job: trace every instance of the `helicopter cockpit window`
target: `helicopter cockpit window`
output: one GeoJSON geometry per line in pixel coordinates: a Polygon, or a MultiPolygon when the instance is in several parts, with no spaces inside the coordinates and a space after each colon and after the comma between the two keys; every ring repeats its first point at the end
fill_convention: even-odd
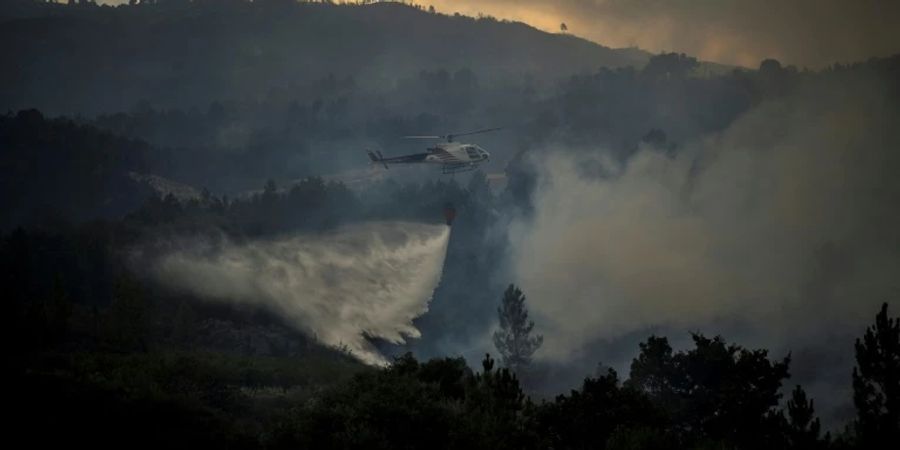
{"type": "Polygon", "coordinates": [[[467,147],[466,146],[466,150],[468,155],[470,159],[480,159],[480,155],[477,149],[471,146],[467,147]]]}

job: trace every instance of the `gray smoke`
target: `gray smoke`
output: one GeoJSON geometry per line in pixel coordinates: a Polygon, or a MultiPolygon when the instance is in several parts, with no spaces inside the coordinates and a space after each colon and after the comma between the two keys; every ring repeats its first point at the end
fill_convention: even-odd
{"type": "Polygon", "coordinates": [[[394,223],[369,223],[347,227],[325,235],[300,235],[238,244],[227,241],[215,244],[201,243],[168,254],[160,258],[155,265],[154,275],[165,284],[209,298],[230,302],[256,304],[282,315],[299,329],[330,346],[344,346],[360,359],[368,364],[383,364],[387,362],[366,338],[373,337],[396,343],[421,336],[411,321],[427,311],[432,294],[440,279],[449,236],[449,226],[398,222],[394,223]]]}
{"type": "MultiPolygon", "coordinates": [[[[831,386],[829,394],[848,389],[853,339],[870,322],[881,302],[900,300],[900,145],[900,114],[875,79],[859,79],[819,85],[789,97],[759,105],[722,132],[683,146],[676,155],[645,146],[624,165],[559,150],[535,161],[541,172],[534,220],[518,222],[512,231],[515,271],[546,340],[540,356],[546,360],[567,361],[598,353],[592,346],[657,328],[684,335],[691,331],[719,334],[747,346],[769,347],[777,358],[793,350],[795,381],[831,386]],[[583,168],[600,166],[590,174],[583,168]]],[[[850,398],[838,393],[842,403],[850,398]]]]}

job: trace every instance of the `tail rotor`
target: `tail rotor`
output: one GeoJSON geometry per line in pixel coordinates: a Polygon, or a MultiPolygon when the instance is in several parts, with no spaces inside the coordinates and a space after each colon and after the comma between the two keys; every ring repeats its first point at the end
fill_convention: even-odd
{"type": "Polygon", "coordinates": [[[387,163],[384,160],[382,153],[378,150],[373,151],[367,149],[367,153],[372,163],[382,163],[386,170],[389,168],[387,163]]]}

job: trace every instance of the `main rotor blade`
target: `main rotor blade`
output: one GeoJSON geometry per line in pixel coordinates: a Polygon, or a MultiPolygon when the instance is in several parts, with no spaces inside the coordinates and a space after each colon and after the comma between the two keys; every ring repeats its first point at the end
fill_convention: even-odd
{"type": "Polygon", "coordinates": [[[490,128],[473,131],[460,133],[454,133],[449,136],[451,136],[456,137],[483,133],[500,130],[503,128],[501,127],[496,127],[494,128],[490,128]]]}
{"type": "Polygon", "coordinates": [[[408,139],[443,139],[447,136],[427,135],[413,135],[411,136],[404,136],[401,138],[408,139]]]}

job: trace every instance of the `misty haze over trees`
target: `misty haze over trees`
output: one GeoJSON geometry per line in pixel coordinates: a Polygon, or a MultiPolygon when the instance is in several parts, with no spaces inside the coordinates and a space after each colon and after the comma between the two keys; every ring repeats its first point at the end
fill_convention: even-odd
{"type": "MultiPolygon", "coordinates": [[[[872,237],[854,247],[825,235],[799,290],[816,301],[786,305],[782,314],[801,309],[796,329],[813,329],[818,301],[827,309],[835,294],[899,292],[874,275],[839,284],[870,269],[866,256],[897,279],[900,216],[889,206],[900,190],[894,176],[900,132],[886,125],[900,117],[900,55],[808,71],[769,58],[753,69],[727,67],[678,53],[651,54],[635,48],[613,49],[576,37],[561,23],[559,35],[491,17],[470,18],[391,2],[344,4],[271,0],[142,1],[120,7],[13,0],[0,5],[0,221],[0,258],[7,353],[13,373],[13,429],[33,443],[85,442],[102,446],[274,448],[886,448],[900,438],[900,326],[894,298],[854,298],[857,307],[845,322],[814,325],[833,330],[819,342],[792,341],[786,332],[776,348],[723,311],[706,322],[653,321],[606,333],[575,328],[591,312],[567,301],[574,291],[606,302],[619,285],[597,295],[571,266],[594,270],[595,254],[527,254],[566,291],[533,293],[522,278],[523,242],[559,243],[576,233],[589,242],[598,228],[535,230],[553,212],[616,219],[586,192],[551,177],[560,160],[575,162],[566,176],[611,192],[637,191],[627,202],[653,204],[649,189],[621,182],[648,157],[672,163],[653,175],[670,178],[683,161],[687,179],[672,196],[690,199],[702,175],[734,155],[695,153],[697,147],[751,142],[740,122],[765,110],[806,121],[805,111],[839,109],[825,121],[827,128],[856,130],[877,147],[864,159],[826,170],[829,184],[866,197],[829,197],[828,208],[853,211],[873,228],[853,227],[853,219],[830,221],[847,235],[872,237]],[[349,226],[377,222],[443,223],[439,212],[449,201],[457,210],[440,279],[425,313],[412,320],[421,336],[398,344],[358,329],[393,364],[368,367],[347,346],[332,346],[264,304],[226,302],[161,283],[145,263],[197,241],[216,246],[274,242],[285,236],[321,237],[349,226]],[[424,151],[422,142],[400,140],[407,134],[441,134],[497,126],[504,130],[477,137],[492,159],[472,173],[449,177],[427,169],[370,167],[365,148],[393,155],[424,151]],[[561,188],[563,202],[547,194],[561,188]]],[[[785,226],[800,229],[817,211],[798,200],[815,187],[791,185],[775,207],[794,220],[785,226]]],[[[780,181],[751,154],[738,162],[776,194],[780,181]]],[[[813,145],[782,130],[763,127],[782,154],[813,145]]],[[[687,211],[667,211],[665,229],[676,232],[698,220],[687,211]]],[[[785,157],[783,173],[800,179],[807,159],[785,157]]],[[[767,201],[749,196],[725,200],[753,212],[767,201]]],[[[636,253],[652,258],[657,236],[647,235],[636,253]]],[[[724,173],[723,192],[746,181],[740,175],[724,173]]],[[[653,307],[636,303],[630,313],[654,315],[653,307]]],[[[634,255],[614,253],[627,272],[634,255]]],[[[702,275],[675,283],[705,286],[702,275]]],[[[625,277],[653,285],[638,271],[625,277]]]]}

